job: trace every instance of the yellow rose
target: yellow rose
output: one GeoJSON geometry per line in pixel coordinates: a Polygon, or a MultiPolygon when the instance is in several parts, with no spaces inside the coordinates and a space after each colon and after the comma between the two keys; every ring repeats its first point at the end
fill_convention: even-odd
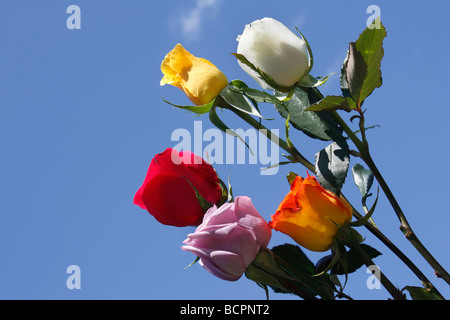
{"type": "Polygon", "coordinates": [[[167,54],[161,65],[161,70],[164,75],[160,83],[162,85],[169,84],[177,87],[181,89],[195,105],[202,105],[210,102],[219,95],[221,91],[228,83],[226,76],[214,65],[206,59],[195,57],[184,48],[181,44],[177,44],[174,49],[167,54]]]}
{"type": "Polygon", "coordinates": [[[346,200],[323,188],[313,176],[309,176],[304,179],[298,175],[291,186],[291,190],[286,196],[279,206],[269,225],[275,230],[279,231],[288,235],[300,245],[312,251],[325,251],[329,249],[338,231],[336,224],[342,226],[351,221],[352,215],[352,207],[346,200]]]}

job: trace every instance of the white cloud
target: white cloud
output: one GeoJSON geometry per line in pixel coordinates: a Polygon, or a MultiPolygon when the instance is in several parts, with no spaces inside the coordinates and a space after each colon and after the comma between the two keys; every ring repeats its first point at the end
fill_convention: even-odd
{"type": "Polygon", "coordinates": [[[182,34],[190,40],[194,40],[200,35],[203,25],[205,18],[211,18],[217,11],[218,6],[222,0],[195,0],[195,5],[189,10],[185,12],[178,17],[178,22],[177,24],[179,28],[178,31],[181,31],[182,34]]]}

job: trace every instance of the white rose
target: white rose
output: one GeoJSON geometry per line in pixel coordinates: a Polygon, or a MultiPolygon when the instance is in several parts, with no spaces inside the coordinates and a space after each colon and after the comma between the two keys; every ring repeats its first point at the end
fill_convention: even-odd
{"type": "MultiPolygon", "coordinates": [[[[265,18],[253,22],[245,27],[243,34],[237,37],[238,44],[237,53],[242,55],[251,63],[273,79],[278,86],[285,87],[291,87],[309,73],[311,69],[309,52],[308,47],[304,40],[299,37],[280,22],[271,18],[265,18]]],[[[273,89],[259,77],[258,73],[240,61],[238,61],[242,69],[255,79],[263,89],[273,89]]]]}

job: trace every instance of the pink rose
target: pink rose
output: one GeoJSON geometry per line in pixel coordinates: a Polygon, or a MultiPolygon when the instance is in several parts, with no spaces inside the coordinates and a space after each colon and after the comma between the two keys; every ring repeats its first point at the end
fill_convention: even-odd
{"type": "Polygon", "coordinates": [[[235,198],[233,203],[227,203],[218,208],[214,206],[207,211],[202,222],[197,228],[194,233],[188,235],[188,238],[184,242],[183,250],[192,252],[200,258],[199,263],[210,273],[224,280],[234,281],[239,279],[249,265],[255,258],[261,247],[266,247],[270,241],[271,235],[271,230],[266,221],[262,218],[253,205],[250,198],[243,196],[235,198]]]}

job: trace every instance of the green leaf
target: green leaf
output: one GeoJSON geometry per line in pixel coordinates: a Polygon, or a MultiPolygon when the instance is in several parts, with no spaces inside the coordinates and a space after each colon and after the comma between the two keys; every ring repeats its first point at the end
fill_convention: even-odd
{"type": "Polygon", "coordinates": [[[240,89],[244,88],[248,88],[248,86],[244,81],[237,79],[233,80],[228,84],[230,84],[235,87],[240,89]]]}
{"type": "Polygon", "coordinates": [[[214,125],[220,130],[237,138],[243,143],[244,143],[252,154],[254,154],[250,147],[249,146],[242,137],[235,133],[235,131],[230,129],[218,116],[216,112],[216,110],[217,106],[215,104],[211,109],[209,113],[209,118],[212,124],[214,125]]]}
{"type": "Polygon", "coordinates": [[[220,94],[223,99],[232,107],[238,110],[246,113],[252,115],[262,118],[261,114],[254,103],[244,94],[238,88],[231,84],[230,84],[222,90],[220,94]]]}
{"type": "Polygon", "coordinates": [[[348,52],[347,55],[345,59],[341,68],[341,71],[339,79],[340,79],[340,85],[342,93],[342,96],[347,98],[347,97],[351,98],[352,97],[350,92],[346,78],[346,66],[348,59],[348,52]]]}
{"type": "Polygon", "coordinates": [[[352,170],[354,181],[356,185],[359,189],[361,193],[361,195],[363,199],[367,197],[369,193],[369,191],[373,183],[373,179],[374,179],[373,173],[369,170],[364,168],[363,166],[359,164],[355,164],[352,169],[352,170]]]}
{"type": "MultiPolygon", "coordinates": [[[[357,253],[354,249],[350,249],[347,254],[348,262],[348,271],[349,273],[353,272],[357,270],[362,266],[364,265],[364,262],[362,261],[357,253]]],[[[370,259],[373,259],[381,255],[382,255],[379,251],[372,247],[366,244],[358,244],[359,247],[368,255],[370,259]]]]}
{"type": "MultiPolygon", "coordinates": [[[[289,116],[289,122],[296,129],[301,131],[310,137],[324,141],[339,140],[343,139],[342,131],[336,122],[330,114],[326,112],[304,112],[312,103],[316,102],[316,97],[312,94],[312,89],[307,91],[297,88],[296,88],[289,100],[283,102],[285,105],[274,104],[276,109],[285,120],[289,116]]],[[[281,96],[283,95],[276,91],[276,96],[281,96]]]]}
{"type": "Polygon", "coordinates": [[[267,286],[269,286],[276,292],[285,293],[289,293],[283,286],[276,278],[277,277],[270,274],[270,273],[263,269],[259,267],[254,265],[254,263],[252,263],[246,268],[245,275],[248,279],[253,281],[265,290],[266,296],[268,298],[268,293],[267,286]]]}
{"type": "Polygon", "coordinates": [[[326,96],[325,98],[319,101],[306,108],[305,111],[329,111],[336,110],[340,109],[349,112],[352,110],[356,110],[357,108],[356,104],[352,98],[340,96],[326,96]]]}
{"type": "Polygon", "coordinates": [[[327,82],[327,81],[331,74],[325,77],[318,77],[316,78],[309,74],[308,74],[302,78],[297,84],[302,87],[311,88],[316,87],[322,85],[327,82]]]}
{"type": "Polygon", "coordinates": [[[380,68],[382,59],[384,54],[383,46],[383,41],[386,36],[386,30],[382,24],[380,28],[366,28],[361,34],[356,42],[351,42],[349,46],[348,56],[345,65],[345,73],[349,91],[358,106],[360,106],[363,102],[376,88],[381,86],[382,82],[381,72],[380,68]]]}
{"type": "Polygon", "coordinates": [[[318,180],[323,187],[339,195],[347,174],[350,162],[349,149],[345,140],[342,140],[334,142],[316,154],[316,173],[318,180]]]}
{"type": "Polygon", "coordinates": [[[310,260],[299,246],[290,244],[284,244],[282,245],[276,246],[271,249],[274,253],[286,263],[290,265],[305,274],[312,275],[314,274],[314,263],[310,260]]]}
{"type": "Polygon", "coordinates": [[[214,100],[207,104],[198,106],[181,105],[177,105],[169,102],[163,99],[163,101],[175,107],[182,109],[187,110],[200,115],[208,113],[211,109],[215,103],[215,100],[214,100]]]}
{"type": "Polygon", "coordinates": [[[314,264],[305,254],[299,246],[290,244],[282,244],[271,249],[274,255],[276,263],[298,281],[299,285],[301,285],[304,290],[318,295],[326,299],[333,299],[334,284],[326,277],[313,277],[315,274],[314,264]]]}
{"type": "Polygon", "coordinates": [[[425,289],[426,288],[411,286],[407,286],[401,291],[407,290],[411,296],[412,300],[443,300],[441,297],[434,293],[425,289]]]}
{"type": "MultiPolygon", "coordinates": [[[[361,259],[358,253],[351,249],[346,252],[345,257],[345,261],[338,261],[331,269],[330,273],[333,274],[342,275],[352,273],[354,272],[364,265],[364,263],[361,259]],[[345,265],[342,264],[345,263],[345,265]]],[[[372,259],[376,258],[378,256],[382,254],[372,247],[368,245],[364,244],[359,244],[360,248],[372,259]]],[[[333,258],[332,255],[327,255],[320,259],[316,264],[316,271],[320,271],[330,264],[333,258]]]]}
{"type": "Polygon", "coordinates": [[[275,96],[273,96],[268,93],[264,91],[259,91],[259,90],[247,87],[244,87],[239,89],[240,93],[245,95],[249,98],[257,103],[265,103],[280,104],[280,106],[283,102],[275,96]]]}

